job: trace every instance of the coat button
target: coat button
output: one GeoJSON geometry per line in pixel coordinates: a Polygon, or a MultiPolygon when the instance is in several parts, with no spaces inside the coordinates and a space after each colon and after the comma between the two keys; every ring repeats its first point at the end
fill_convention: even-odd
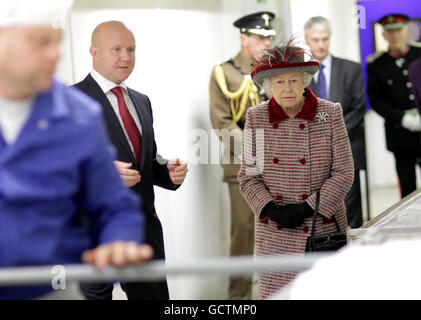
{"type": "Polygon", "coordinates": [[[273,158],[273,163],[275,164],[279,163],[279,159],[276,157],[273,158]]]}
{"type": "Polygon", "coordinates": [[[306,225],[303,229],[304,232],[307,233],[309,232],[309,229],[306,225]]]}
{"type": "Polygon", "coordinates": [[[409,100],[412,101],[414,100],[414,95],[412,94],[409,95],[409,100]]]}
{"type": "Polygon", "coordinates": [[[276,197],[277,200],[281,200],[282,199],[282,195],[280,194],[279,193],[276,197]]]}
{"type": "Polygon", "coordinates": [[[303,164],[303,166],[306,162],[306,160],[307,159],[304,158],[300,159],[301,164],[303,164]]]}
{"type": "Polygon", "coordinates": [[[305,127],[305,125],[304,124],[300,124],[299,127],[299,128],[303,130],[305,127]]]}
{"type": "Polygon", "coordinates": [[[322,224],[329,224],[334,223],[334,220],[330,218],[323,217],[322,224]]]}
{"type": "Polygon", "coordinates": [[[277,224],[277,229],[280,230],[282,230],[282,227],[278,225],[277,224]]]}
{"type": "Polygon", "coordinates": [[[273,125],[273,129],[278,129],[279,127],[280,126],[276,123],[274,124],[273,125]]]}
{"type": "Polygon", "coordinates": [[[261,219],[260,222],[266,224],[268,224],[268,218],[264,218],[266,219],[261,219]]]}
{"type": "Polygon", "coordinates": [[[308,195],[307,194],[303,194],[302,196],[302,200],[306,200],[308,197],[308,195]]]}

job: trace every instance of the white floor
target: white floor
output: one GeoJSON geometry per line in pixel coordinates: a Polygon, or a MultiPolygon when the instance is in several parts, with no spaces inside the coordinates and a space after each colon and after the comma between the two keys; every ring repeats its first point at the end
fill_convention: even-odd
{"type": "MultiPolygon", "coordinates": [[[[400,197],[398,188],[393,186],[387,187],[381,187],[370,190],[370,218],[373,218],[387,209],[400,200],[400,197]]],[[[119,284],[116,284],[114,288],[113,295],[113,300],[126,300],[127,298],[125,294],[122,290],[119,284]]],[[[257,297],[256,289],[253,293],[253,299],[257,297]]],[[[255,281],[254,290],[257,286],[257,281],[255,281]]],[[[174,299],[179,299],[176,297],[171,297],[174,299]]],[[[366,213],[364,218],[366,221],[366,213]]]]}

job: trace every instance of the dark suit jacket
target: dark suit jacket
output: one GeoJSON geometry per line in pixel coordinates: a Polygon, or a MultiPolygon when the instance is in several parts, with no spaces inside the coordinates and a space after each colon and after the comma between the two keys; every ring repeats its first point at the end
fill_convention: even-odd
{"type": "Polygon", "coordinates": [[[141,182],[131,188],[135,192],[141,197],[143,209],[146,216],[146,237],[145,242],[151,245],[154,249],[154,259],[161,259],[165,258],[162,228],[161,224],[155,210],[154,201],[154,191],[153,186],[156,185],[171,190],[176,190],[179,186],[172,183],[166,165],[167,161],[158,155],[154,136],[152,111],[150,101],[147,96],[129,88],[128,91],[136,109],[142,128],[142,142],[140,166],[137,165],[134,157],[119,121],[108,99],[96,81],[89,74],[84,80],[74,85],[74,86],[87,94],[96,100],[102,105],[105,122],[110,139],[117,151],[117,160],[132,163],[132,167],[138,170],[141,175],[141,182]]]}
{"type": "MultiPolygon", "coordinates": [[[[364,127],[364,116],[366,111],[365,92],[362,72],[360,64],[348,60],[337,58],[332,55],[331,75],[329,96],[328,100],[332,102],[337,102],[341,103],[344,118],[350,140],[354,161],[354,167],[356,171],[366,168],[365,142],[364,127]]],[[[308,87],[318,96],[318,89],[313,79],[308,87]]]]}

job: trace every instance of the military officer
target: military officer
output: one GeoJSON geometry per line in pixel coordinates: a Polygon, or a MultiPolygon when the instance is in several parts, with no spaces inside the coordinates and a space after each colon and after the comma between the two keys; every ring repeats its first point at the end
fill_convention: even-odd
{"type": "MultiPolygon", "coordinates": [[[[225,153],[221,163],[224,169],[223,181],[228,183],[231,206],[231,235],[230,256],[253,255],[254,239],[254,215],[240,192],[237,174],[240,168],[240,162],[239,158],[241,154],[242,136],[245,120],[246,110],[267,99],[251,79],[250,75],[252,67],[264,50],[268,48],[276,34],[271,24],[275,16],[272,12],[258,12],[242,17],[234,22],[234,26],[240,29],[241,50],[235,57],[215,66],[212,72],[210,82],[210,115],[212,127],[219,130],[221,139],[225,144],[225,153]],[[229,139],[223,139],[224,132],[229,134],[229,139]]],[[[252,277],[238,277],[229,279],[229,299],[251,299],[252,277]]]]}
{"type": "Polygon", "coordinates": [[[408,44],[409,29],[407,25],[408,16],[400,14],[390,14],[383,17],[378,21],[383,27],[383,35],[389,45],[389,51],[376,54],[368,59],[367,63],[368,85],[367,92],[372,108],[385,119],[386,148],[394,154],[400,189],[402,198],[416,190],[416,175],[415,166],[419,161],[421,119],[415,104],[415,98],[411,90],[412,84],[409,78],[409,67],[412,62],[421,57],[421,49],[408,44]]]}

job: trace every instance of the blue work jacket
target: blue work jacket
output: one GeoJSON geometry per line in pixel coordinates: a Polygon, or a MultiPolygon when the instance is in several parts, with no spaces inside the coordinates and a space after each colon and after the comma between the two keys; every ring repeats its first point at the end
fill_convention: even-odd
{"type": "MultiPolygon", "coordinates": [[[[51,89],[38,95],[34,101],[31,113],[15,142],[7,145],[0,133],[0,267],[10,267],[34,265],[59,265],[81,262],[81,252],[101,244],[118,240],[133,240],[142,243],[144,236],[144,219],[138,197],[125,187],[113,163],[113,150],[106,133],[100,107],[96,102],[76,89],[67,87],[55,80],[51,89]]],[[[51,286],[32,288],[0,288],[0,298],[30,298],[53,290],[51,286]]]]}

